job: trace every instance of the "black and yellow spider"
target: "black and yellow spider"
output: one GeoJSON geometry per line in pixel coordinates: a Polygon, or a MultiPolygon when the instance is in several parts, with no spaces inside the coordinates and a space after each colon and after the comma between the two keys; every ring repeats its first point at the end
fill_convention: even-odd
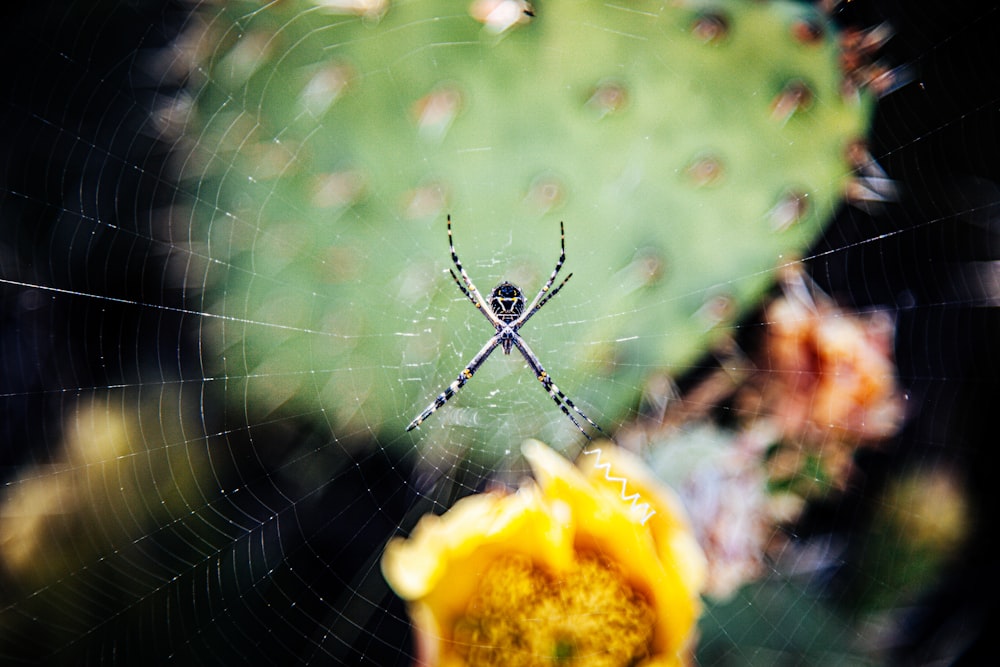
{"type": "Polygon", "coordinates": [[[450,214],[447,219],[448,239],[452,260],[462,277],[464,286],[453,270],[449,270],[455,282],[463,293],[486,318],[497,332],[472,359],[453,382],[417,417],[407,426],[407,432],[418,426],[460,390],[472,377],[489,356],[499,347],[508,355],[514,347],[520,352],[542,385],[562,411],[589,441],[590,437],[568,408],[571,408],[597,431],[604,433],[602,429],[588,417],[556,386],[535,355],[519,333],[521,327],[553,297],[557,294],[574,274],[569,274],[555,289],[549,292],[566,258],[564,226],[560,221],[561,241],[561,254],[550,277],[525,311],[525,297],[519,287],[507,281],[502,282],[493,289],[485,300],[472,282],[459,260],[452,240],[451,219],[450,214]]]}

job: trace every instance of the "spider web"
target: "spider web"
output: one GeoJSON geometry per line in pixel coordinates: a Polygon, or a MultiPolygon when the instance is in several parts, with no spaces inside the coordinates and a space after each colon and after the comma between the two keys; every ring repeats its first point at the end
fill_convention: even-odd
{"type": "MultiPolygon", "coordinates": [[[[430,455],[398,440],[371,446],[364,438],[383,430],[363,412],[354,431],[331,436],[332,416],[260,414],[251,402],[219,399],[243,377],[207,374],[201,351],[219,322],[283,329],[283,319],[244,321],[206,305],[206,264],[218,258],[171,209],[201,195],[173,178],[170,145],[153,121],[167,99],[182,98],[184,81],[171,77],[164,49],[190,25],[189,6],[151,0],[131,3],[75,3],[6,9],[7,27],[0,232],[0,362],[5,570],[0,571],[0,657],[10,662],[409,664],[414,657],[406,611],[383,580],[377,564],[386,539],[497,478],[514,482],[521,473],[515,452],[489,465],[467,455],[477,444],[452,440],[453,449],[430,455]]],[[[912,71],[913,81],[880,100],[870,151],[903,192],[899,201],[865,211],[846,207],[806,259],[811,276],[843,306],[889,308],[896,319],[896,359],[909,404],[907,424],[890,446],[860,455],[861,481],[841,499],[815,507],[794,537],[819,553],[810,566],[771,563],[769,576],[706,611],[698,657],[703,664],[923,662],[982,659],[996,612],[996,557],[990,545],[991,408],[997,396],[998,215],[1000,211],[1000,89],[992,75],[999,8],[973,2],[958,9],[874,1],[851,9],[865,25],[888,20],[897,31],[884,56],[912,71]],[[898,592],[895,571],[864,568],[865,554],[883,547],[870,529],[889,477],[901,469],[938,466],[954,471],[978,509],[977,530],[958,559],[905,599],[910,606],[874,629],[851,617],[849,599],[859,587],[885,595],[898,592]]],[[[548,439],[573,438],[574,432],[517,356],[496,354],[434,420],[458,423],[478,416],[462,405],[485,405],[503,420],[510,443],[536,433],[531,419],[553,424],[548,439]]],[[[508,277],[532,296],[559,255],[557,229],[530,228],[537,254],[518,255],[514,228],[466,232],[456,218],[456,242],[462,261],[480,288],[508,277]]],[[[580,348],[596,344],[577,335],[591,314],[586,300],[559,295],[522,332],[557,384],[600,424],[599,405],[614,399],[562,381],[560,371],[580,348]]],[[[448,278],[443,229],[440,257],[430,272],[453,293],[400,316],[399,336],[420,337],[424,321],[448,323],[438,353],[459,371],[491,332],[448,278]]],[[[384,391],[394,419],[404,424],[427,403],[380,377],[399,377],[400,360],[368,356],[340,370],[355,392],[384,391]]],[[[567,224],[567,271],[578,274],[565,290],[585,290],[587,267],[602,260],[567,224]]],[[[407,369],[428,402],[455,377],[407,369]]],[[[382,231],[378,261],[403,263],[408,249],[382,231]]],[[[383,295],[373,293],[367,307],[387,307],[383,295]]],[[[250,279],[271,280],[267,267],[258,267],[250,279]]],[[[264,377],[279,388],[287,377],[264,377]]]]}

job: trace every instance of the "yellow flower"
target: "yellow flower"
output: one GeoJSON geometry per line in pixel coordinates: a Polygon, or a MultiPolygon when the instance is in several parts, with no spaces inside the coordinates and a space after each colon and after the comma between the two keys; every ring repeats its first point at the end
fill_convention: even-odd
{"type": "Polygon", "coordinates": [[[513,493],[484,493],[462,499],[444,516],[424,516],[408,539],[394,538],[386,548],[382,561],[383,574],[397,593],[408,602],[417,638],[418,664],[448,667],[487,665],[680,665],[687,661],[700,608],[699,592],[705,577],[705,561],[674,495],[658,485],[644,467],[627,453],[604,443],[583,452],[579,468],[538,441],[528,441],[522,449],[537,478],[513,493]]]}

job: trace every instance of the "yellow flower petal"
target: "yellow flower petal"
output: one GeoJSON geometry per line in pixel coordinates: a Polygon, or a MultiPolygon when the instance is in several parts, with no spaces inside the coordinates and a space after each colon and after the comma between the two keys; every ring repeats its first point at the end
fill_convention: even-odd
{"type": "Polygon", "coordinates": [[[612,556],[628,572],[637,574],[633,585],[650,596],[660,613],[657,618],[659,629],[654,639],[658,652],[675,653],[682,648],[700,611],[697,595],[705,582],[706,568],[705,558],[689,526],[679,499],[655,480],[639,461],[626,452],[608,443],[597,443],[580,455],[579,470],[557,453],[537,441],[529,441],[523,448],[546,497],[564,500],[574,507],[575,515],[589,517],[577,528],[576,543],[612,556]],[[650,516],[644,505],[656,512],[650,516]]]}
{"type": "MultiPolygon", "coordinates": [[[[608,636],[621,637],[626,645],[592,653],[594,664],[608,664],[610,652],[620,649],[643,660],[641,665],[680,664],[691,640],[700,605],[698,593],[704,581],[704,561],[677,502],[634,460],[608,445],[601,448],[604,458],[582,456],[583,471],[541,443],[529,440],[522,448],[538,483],[525,483],[517,492],[481,494],[464,498],[443,516],[424,516],[408,539],[394,538],[387,546],[381,563],[384,576],[397,593],[408,601],[417,636],[418,662],[430,665],[467,665],[464,656],[477,656],[488,664],[516,664],[514,646],[507,657],[495,641],[518,626],[518,612],[533,614],[528,625],[536,634],[518,641],[522,653],[531,642],[554,655],[584,647],[587,637],[579,635],[584,622],[572,623],[572,618],[585,619],[593,632],[607,632],[618,624],[643,623],[632,632],[625,625],[608,636]],[[637,607],[625,605],[616,590],[634,591],[637,607]],[[625,475],[627,495],[639,491],[641,500],[625,501],[621,482],[615,479],[625,475]],[[475,648],[476,637],[488,642],[483,649],[475,648]],[[456,643],[456,626],[463,642],[456,643]]],[[[581,655],[573,664],[589,664],[581,655]]]]}

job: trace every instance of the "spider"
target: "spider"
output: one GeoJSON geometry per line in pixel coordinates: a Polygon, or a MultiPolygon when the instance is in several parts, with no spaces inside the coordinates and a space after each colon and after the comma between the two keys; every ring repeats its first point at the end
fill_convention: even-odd
{"type": "Polygon", "coordinates": [[[495,329],[495,333],[459,374],[426,409],[409,424],[407,431],[414,429],[441,407],[467,383],[486,360],[499,346],[508,356],[514,348],[518,350],[552,399],[587,439],[592,439],[569,410],[572,409],[592,427],[603,434],[603,430],[570,400],[554,383],[551,377],[519,333],[521,327],[553,297],[557,294],[574,274],[568,274],[555,289],[549,292],[566,259],[564,225],[560,221],[561,253],[552,274],[525,311],[525,297],[519,287],[507,281],[500,282],[490,293],[488,298],[484,299],[473,283],[459,260],[452,238],[451,218],[448,214],[447,221],[448,240],[452,260],[464,282],[460,282],[454,270],[449,270],[456,284],[462,292],[484,316],[495,329]]]}

